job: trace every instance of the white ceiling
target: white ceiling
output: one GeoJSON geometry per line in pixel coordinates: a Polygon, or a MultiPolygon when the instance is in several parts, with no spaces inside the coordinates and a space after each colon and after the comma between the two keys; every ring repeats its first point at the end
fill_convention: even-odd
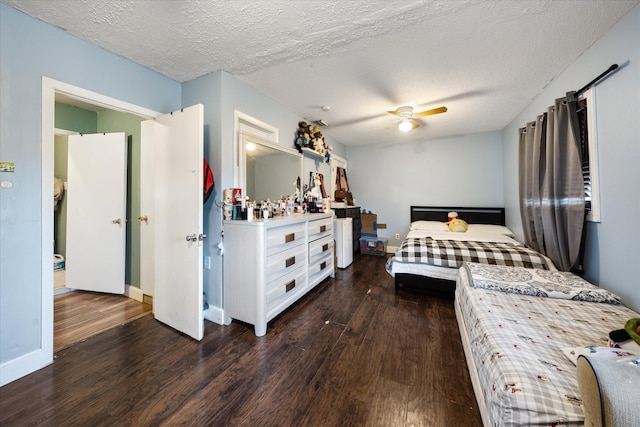
{"type": "MultiPolygon", "coordinates": [[[[4,3],[89,42],[181,82],[222,69],[233,74],[307,120],[323,119],[329,126],[321,130],[346,145],[418,140],[503,129],[538,93],[637,4],[640,0],[439,0],[120,0],[0,0],[4,3]],[[418,111],[446,105],[449,112],[421,119],[421,127],[406,134],[398,132],[394,117],[384,112],[408,104],[418,111]]],[[[612,64],[604,63],[595,76],[612,64]]],[[[292,134],[298,124],[292,123],[292,134]]]]}

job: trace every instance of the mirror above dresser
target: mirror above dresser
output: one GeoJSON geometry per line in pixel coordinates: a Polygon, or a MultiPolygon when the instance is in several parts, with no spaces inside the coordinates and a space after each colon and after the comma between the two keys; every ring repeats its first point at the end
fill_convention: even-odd
{"type": "Polygon", "coordinates": [[[240,133],[238,140],[239,144],[238,150],[239,160],[238,186],[243,189],[243,194],[258,202],[269,199],[273,201],[279,199],[283,196],[293,195],[296,191],[296,184],[302,175],[303,156],[295,150],[247,133],[240,133]]]}

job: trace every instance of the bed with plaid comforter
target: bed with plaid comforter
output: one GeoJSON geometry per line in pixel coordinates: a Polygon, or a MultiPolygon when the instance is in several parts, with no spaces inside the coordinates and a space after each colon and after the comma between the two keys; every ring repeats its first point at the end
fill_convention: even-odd
{"type": "Polygon", "coordinates": [[[459,271],[454,302],[463,338],[469,345],[464,349],[474,362],[468,368],[477,372],[478,388],[474,387],[477,394],[482,394],[487,425],[496,426],[584,426],[584,417],[574,363],[565,350],[608,346],[608,332],[624,327],[628,319],[640,315],[618,303],[620,298],[600,288],[595,293],[592,285],[577,276],[566,273],[479,264],[465,264],[459,271]],[[532,292],[539,284],[541,289],[532,292]]]}
{"type": "Polygon", "coordinates": [[[553,269],[549,259],[525,245],[517,243],[470,241],[446,240],[434,239],[430,237],[406,238],[395,255],[396,262],[421,263],[444,267],[459,268],[463,262],[468,262],[545,269],[553,269]]]}

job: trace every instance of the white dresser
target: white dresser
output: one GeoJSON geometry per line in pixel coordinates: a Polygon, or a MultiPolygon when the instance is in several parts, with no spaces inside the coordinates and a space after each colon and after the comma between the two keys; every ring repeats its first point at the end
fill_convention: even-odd
{"type": "Polygon", "coordinates": [[[333,213],[321,213],[289,216],[251,222],[245,221],[224,221],[224,243],[223,280],[224,284],[223,305],[225,316],[253,324],[257,336],[265,336],[268,322],[326,278],[334,275],[333,213]]]}

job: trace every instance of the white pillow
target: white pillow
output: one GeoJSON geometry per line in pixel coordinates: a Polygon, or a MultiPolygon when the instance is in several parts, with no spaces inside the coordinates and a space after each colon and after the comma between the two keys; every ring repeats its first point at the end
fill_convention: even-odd
{"type": "Polygon", "coordinates": [[[410,226],[410,230],[429,231],[448,231],[448,225],[446,222],[434,221],[429,221],[421,220],[412,222],[410,226]]]}
{"type": "Polygon", "coordinates": [[[467,232],[474,232],[493,233],[510,237],[514,237],[514,233],[510,229],[506,227],[501,225],[485,224],[467,224],[467,232]]]}

